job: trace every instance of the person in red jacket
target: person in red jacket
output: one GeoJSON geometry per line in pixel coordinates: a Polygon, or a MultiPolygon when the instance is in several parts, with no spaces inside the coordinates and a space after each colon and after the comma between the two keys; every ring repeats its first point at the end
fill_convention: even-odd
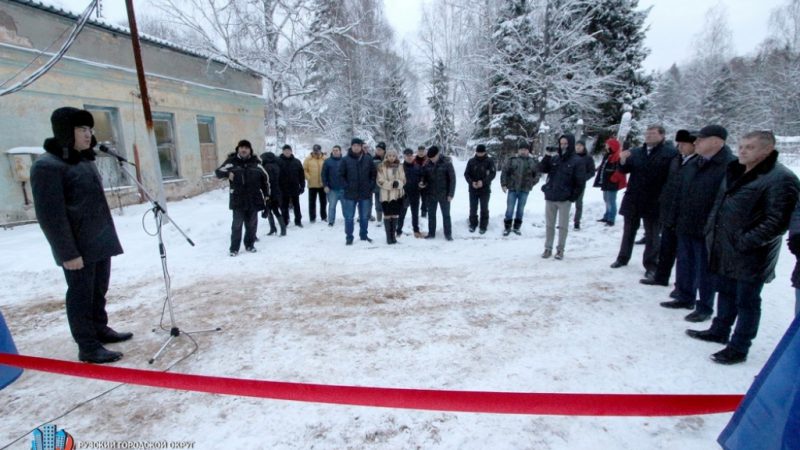
{"type": "Polygon", "coordinates": [[[605,142],[605,155],[600,165],[597,170],[595,180],[593,186],[601,189],[606,207],[604,216],[597,221],[603,222],[608,226],[614,226],[617,213],[617,192],[627,186],[626,176],[619,169],[621,145],[616,138],[612,137],[605,142]]]}

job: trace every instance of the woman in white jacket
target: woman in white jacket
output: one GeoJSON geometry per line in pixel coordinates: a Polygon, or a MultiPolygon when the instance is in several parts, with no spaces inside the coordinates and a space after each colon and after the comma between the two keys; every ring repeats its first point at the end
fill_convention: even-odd
{"type": "Polygon", "coordinates": [[[383,161],[379,164],[377,174],[377,184],[380,188],[380,194],[381,204],[384,215],[384,221],[387,239],[387,244],[397,244],[396,232],[399,215],[402,212],[404,192],[403,186],[406,184],[405,173],[398,156],[398,152],[394,149],[387,150],[387,152],[383,161]]]}

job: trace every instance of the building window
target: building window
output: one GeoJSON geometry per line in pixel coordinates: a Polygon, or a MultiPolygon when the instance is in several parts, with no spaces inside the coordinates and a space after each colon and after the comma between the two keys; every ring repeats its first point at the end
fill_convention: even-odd
{"type": "Polygon", "coordinates": [[[179,170],[177,152],[174,131],[174,121],[173,114],[169,113],[153,113],[153,123],[162,177],[164,179],[172,179],[179,178],[179,170]]]}
{"type": "MultiPolygon", "coordinates": [[[[104,145],[124,157],[126,156],[126,151],[121,139],[118,108],[113,108],[89,105],[85,105],[84,109],[88,110],[92,115],[94,119],[94,135],[98,143],[104,145]]],[[[105,153],[98,151],[95,162],[102,179],[104,187],[108,189],[131,185],[131,183],[120,169],[116,159],[105,153]]]]}
{"type": "Polygon", "coordinates": [[[218,164],[216,141],[214,117],[204,116],[197,116],[197,122],[201,160],[202,171],[203,175],[213,174],[218,164]]]}

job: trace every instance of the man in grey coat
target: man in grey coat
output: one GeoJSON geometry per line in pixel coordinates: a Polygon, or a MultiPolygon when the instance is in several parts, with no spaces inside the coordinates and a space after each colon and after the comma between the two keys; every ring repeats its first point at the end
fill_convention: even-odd
{"type": "Polygon", "coordinates": [[[94,163],[93,147],[97,144],[93,134],[94,119],[88,111],[65,107],[54,111],[50,117],[54,136],[44,142],[45,154],[36,160],[31,169],[31,183],[37,220],[50,245],[57,265],[62,266],[68,287],[66,295],[66,310],[71,333],[79,348],[78,360],[94,363],[107,363],[119,360],[124,354],[106,349],[103,344],[126,341],[132,337],[132,333],[114,331],[108,325],[105,296],[109,286],[111,257],[123,253],[104,193],[101,178],[94,163]]]}

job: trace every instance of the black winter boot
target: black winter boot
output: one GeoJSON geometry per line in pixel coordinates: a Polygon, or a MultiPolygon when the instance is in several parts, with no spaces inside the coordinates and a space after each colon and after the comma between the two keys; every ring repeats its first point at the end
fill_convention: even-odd
{"type": "Polygon", "coordinates": [[[518,235],[521,235],[521,230],[522,220],[520,219],[514,219],[513,226],[513,232],[518,235]]]}
{"type": "Polygon", "coordinates": [[[384,225],[386,237],[387,244],[392,244],[393,242],[392,241],[394,237],[390,226],[390,219],[386,219],[383,221],[384,225]]]}
{"type": "Polygon", "coordinates": [[[285,236],[286,234],[286,225],[285,221],[281,220],[279,220],[280,230],[280,236],[285,236]]]}
{"type": "Polygon", "coordinates": [[[397,239],[396,239],[398,235],[397,231],[398,219],[397,217],[393,217],[388,220],[389,222],[389,228],[390,228],[392,244],[396,244],[397,243],[397,239]]]}
{"type": "Polygon", "coordinates": [[[504,219],[504,227],[503,236],[507,236],[510,234],[511,230],[512,220],[510,219],[504,219]]]}

